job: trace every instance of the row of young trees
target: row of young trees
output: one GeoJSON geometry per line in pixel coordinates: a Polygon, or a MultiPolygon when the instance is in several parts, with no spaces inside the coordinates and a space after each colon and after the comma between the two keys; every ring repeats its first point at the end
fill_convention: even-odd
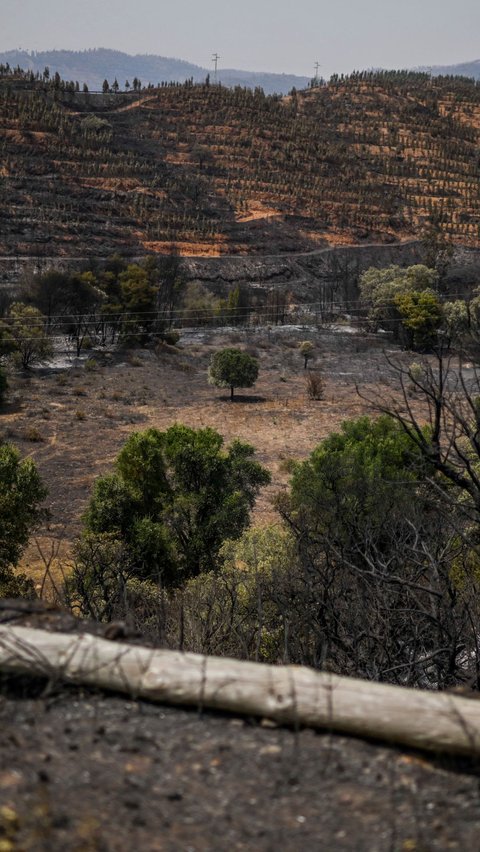
{"type": "MultiPolygon", "coordinates": [[[[367,79],[344,79],[285,100],[241,89],[230,90],[215,86],[167,86],[152,90],[147,108],[109,114],[110,133],[83,130],[84,112],[75,115],[61,93],[56,101],[41,88],[29,92],[0,86],[0,107],[7,129],[47,133],[40,146],[34,136],[6,135],[2,147],[10,205],[8,221],[16,235],[36,222],[36,235],[58,242],[88,245],[93,209],[104,242],[124,243],[127,232],[132,243],[160,241],[178,240],[232,243],[259,239],[238,216],[261,206],[278,217],[305,217],[310,231],[334,230],[349,233],[351,238],[417,233],[426,221],[437,223],[450,238],[473,244],[479,241],[478,144],[474,118],[479,96],[478,85],[450,80],[426,81],[425,75],[406,79],[380,75],[367,79]],[[128,187],[112,194],[93,191],[92,180],[128,180],[128,187]],[[51,160],[56,162],[58,175],[78,178],[74,195],[59,181],[52,193],[51,160]],[[68,204],[63,218],[55,217],[55,194],[68,204]]],[[[287,219],[289,229],[295,230],[295,219],[287,219]]]]}
{"type": "MultiPolygon", "coordinates": [[[[112,92],[112,93],[117,94],[121,89],[120,85],[116,77],[111,85],[107,79],[104,80],[102,86],[102,90],[104,94],[112,92]]],[[[124,85],[124,89],[127,93],[131,91],[136,92],[140,92],[142,89],[142,84],[140,79],[135,76],[131,84],[127,78],[124,85]]]]}

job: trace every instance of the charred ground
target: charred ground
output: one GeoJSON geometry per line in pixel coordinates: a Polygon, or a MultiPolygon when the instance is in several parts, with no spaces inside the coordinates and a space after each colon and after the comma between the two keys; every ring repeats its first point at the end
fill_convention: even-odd
{"type": "MultiPolygon", "coordinates": [[[[4,677],[0,685],[0,840],[6,850],[109,852],[140,848],[146,852],[233,850],[317,849],[368,852],[412,852],[476,849],[480,819],[479,768],[474,763],[416,753],[323,732],[279,728],[256,720],[201,711],[178,709],[45,681],[4,677]]],[[[2,607],[0,621],[56,630],[101,630],[99,625],[83,625],[62,612],[47,610],[28,613],[2,607]]]]}

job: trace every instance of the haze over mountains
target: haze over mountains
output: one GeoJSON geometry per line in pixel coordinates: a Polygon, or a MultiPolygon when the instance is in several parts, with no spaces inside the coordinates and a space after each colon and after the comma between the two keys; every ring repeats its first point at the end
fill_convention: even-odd
{"type": "Polygon", "coordinates": [[[473,61],[451,65],[423,66],[417,70],[427,71],[431,73],[435,76],[454,75],[459,76],[463,76],[480,80],[480,59],[473,61]]]}
{"type": "MultiPolygon", "coordinates": [[[[99,48],[90,50],[78,51],[57,50],[37,52],[14,50],[0,53],[0,63],[8,63],[13,67],[19,66],[24,69],[42,72],[47,65],[52,73],[58,72],[63,79],[78,81],[81,85],[85,82],[91,90],[101,90],[104,79],[108,79],[111,84],[116,77],[122,89],[127,78],[131,84],[133,77],[139,78],[145,86],[149,83],[156,85],[162,82],[182,82],[193,77],[194,83],[203,82],[209,73],[213,78],[212,66],[208,69],[183,60],[153,55],[131,55],[111,49],[99,48]]],[[[251,88],[260,87],[268,94],[286,94],[294,87],[301,89],[308,85],[310,78],[289,74],[279,74],[264,72],[255,72],[221,68],[218,73],[219,80],[226,86],[243,86],[251,88]]]]}
{"type": "MultiPolygon", "coordinates": [[[[96,48],[82,51],[57,50],[45,51],[30,51],[18,49],[0,52],[0,63],[8,63],[13,67],[19,66],[24,69],[42,73],[47,65],[52,73],[58,72],[63,79],[86,83],[91,90],[101,90],[105,78],[112,84],[116,77],[122,89],[127,79],[131,82],[135,76],[145,85],[166,82],[183,82],[191,77],[196,83],[205,81],[208,74],[213,77],[212,67],[203,67],[181,59],[149,54],[131,55],[120,51],[103,48],[96,48]]],[[[253,88],[259,86],[268,94],[287,94],[293,88],[302,89],[307,87],[311,78],[304,76],[223,68],[221,58],[218,76],[223,85],[253,88]]],[[[444,75],[459,75],[480,80],[480,59],[452,65],[421,66],[415,70],[430,72],[435,76],[444,75]]]]}

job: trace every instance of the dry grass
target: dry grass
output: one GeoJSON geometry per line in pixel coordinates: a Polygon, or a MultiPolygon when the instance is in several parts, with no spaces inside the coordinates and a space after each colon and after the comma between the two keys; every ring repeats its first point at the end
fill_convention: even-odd
{"type": "MultiPolygon", "coordinates": [[[[175,358],[165,352],[140,351],[134,354],[136,368],[132,369],[132,357],[88,374],[88,397],[80,409],[78,396],[84,396],[86,375],[80,367],[61,375],[53,371],[39,371],[26,383],[19,374],[10,376],[11,391],[21,397],[22,404],[5,408],[0,421],[2,431],[24,454],[34,459],[49,490],[48,505],[51,515],[50,525],[38,531],[38,539],[45,549],[51,539],[62,540],[62,552],[65,557],[81,527],[81,519],[95,478],[109,470],[115,457],[131,432],[151,427],[163,430],[179,421],[196,428],[209,426],[219,431],[227,443],[237,437],[254,445],[259,459],[272,473],[272,484],[261,493],[255,509],[255,519],[266,521],[276,517],[271,501],[274,494],[287,486],[288,476],[284,459],[302,459],[345,418],[359,415],[368,409],[354,388],[357,382],[374,394],[376,386],[388,383],[384,357],[380,349],[370,349],[367,356],[355,335],[320,332],[312,337],[318,353],[317,361],[324,383],[322,405],[308,398],[302,361],[292,350],[305,335],[304,330],[293,340],[294,332],[271,330],[268,341],[261,333],[235,332],[236,344],[243,348],[255,347],[259,353],[260,375],[255,388],[237,391],[236,401],[230,403],[227,392],[208,386],[206,372],[212,352],[232,342],[225,333],[210,332],[190,345],[186,340],[181,355],[175,358]],[[42,440],[34,443],[27,432],[32,423],[32,413],[48,406],[51,416],[42,423],[42,440]],[[75,391],[66,393],[64,385],[71,382],[75,391]]],[[[22,567],[37,577],[42,571],[37,549],[33,544],[25,553],[22,567]]]]}

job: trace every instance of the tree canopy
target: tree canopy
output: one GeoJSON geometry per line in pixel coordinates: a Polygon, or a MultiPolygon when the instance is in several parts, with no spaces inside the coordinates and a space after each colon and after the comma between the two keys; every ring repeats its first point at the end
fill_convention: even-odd
{"type": "Polygon", "coordinates": [[[0,444],[0,597],[33,594],[33,584],[23,576],[15,576],[13,569],[17,564],[32,532],[43,515],[40,505],[47,493],[33,461],[29,459],[21,460],[18,451],[8,444],[0,444]]]}
{"type": "Polygon", "coordinates": [[[318,535],[336,538],[337,542],[348,540],[350,544],[361,548],[364,538],[363,523],[367,523],[370,534],[375,530],[380,533],[393,510],[399,515],[412,498],[408,483],[415,483],[425,470],[425,462],[413,442],[393,419],[386,416],[373,420],[365,416],[355,420],[349,420],[342,423],[340,432],[333,433],[320,444],[306,461],[295,465],[292,480],[288,516],[294,516],[318,535]]]}
{"type": "Polygon", "coordinates": [[[226,348],[215,353],[212,357],[208,374],[210,383],[218,387],[229,387],[231,392],[231,399],[234,399],[234,392],[235,388],[239,388],[250,387],[254,385],[258,376],[258,361],[254,358],[246,353],[234,348],[226,348]]]}
{"type": "Polygon", "coordinates": [[[88,534],[110,535],[127,549],[135,576],[159,582],[164,586],[177,585],[203,571],[215,569],[220,548],[225,538],[237,538],[248,524],[250,511],[260,488],[271,480],[268,471],[255,461],[253,446],[235,440],[225,451],[222,437],[210,428],[196,430],[178,423],[164,432],[153,429],[131,435],[116,460],[114,472],[97,480],[85,518],[85,529],[88,534]]]}
{"type": "MultiPolygon", "coordinates": [[[[452,683],[459,674],[458,655],[463,642],[473,643],[465,608],[452,577],[452,562],[459,554],[459,542],[435,504],[436,492],[430,484],[435,475],[433,465],[398,422],[385,415],[375,420],[365,417],[343,423],[341,431],[331,435],[318,446],[306,461],[295,465],[289,493],[278,498],[278,508],[296,539],[300,580],[298,586],[304,609],[303,630],[309,638],[308,658],[315,665],[326,665],[344,673],[419,685],[452,683]]],[[[430,438],[425,429],[425,443],[430,438]]]]}
{"type": "Polygon", "coordinates": [[[437,343],[438,332],[443,322],[443,312],[438,298],[435,293],[428,289],[421,291],[414,290],[398,294],[394,299],[394,303],[399,313],[403,329],[403,338],[404,345],[411,349],[420,350],[429,350],[437,343]]]}
{"type": "Polygon", "coordinates": [[[49,360],[53,354],[53,345],[45,329],[45,319],[37,308],[17,302],[11,305],[8,316],[0,326],[1,349],[5,353],[13,353],[23,368],[27,369],[36,363],[42,363],[49,360]]]}
{"type": "MultiPolygon", "coordinates": [[[[413,343],[415,335],[405,322],[411,321],[414,314],[413,324],[417,326],[417,337],[421,337],[419,317],[423,315],[429,333],[433,327],[438,327],[440,310],[438,302],[434,305],[435,295],[433,291],[438,282],[438,272],[421,264],[404,268],[394,265],[380,269],[373,267],[364,272],[360,280],[360,291],[362,300],[369,310],[368,319],[375,329],[380,328],[391,331],[395,340],[401,340],[406,328],[407,343],[413,343]],[[419,297],[412,295],[428,291],[430,295],[419,304],[419,297]],[[426,312],[428,316],[425,320],[426,312]]],[[[427,331],[424,336],[429,337],[427,331]]]]}

